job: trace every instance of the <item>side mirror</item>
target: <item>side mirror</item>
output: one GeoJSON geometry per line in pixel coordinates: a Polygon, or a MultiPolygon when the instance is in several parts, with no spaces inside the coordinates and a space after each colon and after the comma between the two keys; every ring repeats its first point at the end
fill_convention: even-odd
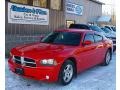
{"type": "Polygon", "coordinates": [[[83,42],[83,45],[89,45],[93,43],[92,41],[88,40],[87,40],[83,42]]]}

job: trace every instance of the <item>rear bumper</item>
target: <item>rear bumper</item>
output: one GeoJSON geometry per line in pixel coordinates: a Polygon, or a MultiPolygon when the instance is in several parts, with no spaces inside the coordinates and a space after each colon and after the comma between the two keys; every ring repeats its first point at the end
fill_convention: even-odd
{"type": "MultiPolygon", "coordinates": [[[[37,80],[45,81],[50,82],[56,82],[58,80],[59,72],[60,69],[59,66],[51,67],[33,67],[35,68],[29,67],[23,67],[14,63],[10,58],[8,61],[8,63],[9,69],[16,74],[15,72],[15,69],[18,68],[22,68],[24,70],[24,74],[19,76],[22,76],[28,78],[34,79],[37,80]]],[[[17,74],[18,75],[20,74],[17,74]]]]}

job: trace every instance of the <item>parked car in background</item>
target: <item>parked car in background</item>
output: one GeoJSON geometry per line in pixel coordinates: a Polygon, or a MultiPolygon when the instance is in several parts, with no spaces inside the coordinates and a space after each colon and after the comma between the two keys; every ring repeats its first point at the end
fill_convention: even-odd
{"type": "Polygon", "coordinates": [[[116,32],[113,32],[115,31],[108,29],[110,28],[103,27],[105,28],[100,28],[107,34],[105,36],[113,41],[113,51],[117,50],[116,49],[116,32]]]}
{"type": "Polygon", "coordinates": [[[106,35],[104,31],[98,26],[94,25],[90,25],[90,28],[94,31],[98,32],[103,35],[106,35]]]}
{"type": "Polygon", "coordinates": [[[116,27],[115,26],[111,26],[111,28],[112,28],[115,33],[116,31],[116,27]]]}
{"type": "Polygon", "coordinates": [[[69,27],[69,28],[74,29],[83,29],[92,30],[100,33],[101,34],[105,35],[105,32],[99,27],[95,25],[91,25],[83,24],[71,24],[69,27]]]}
{"type": "Polygon", "coordinates": [[[106,65],[108,65],[109,64],[112,57],[112,41],[101,34],[98,33],[91,30],[66,29],[64,30],[59,30],[52,32],[47,36],[42,39],[41,42],[36,43],[32,44],[27,44],[15,47],[16,48],[11,49],[10,54],[11,55],[8,61],[8,64],[11,71],[18,75],[26,77],[43,81],[55,82],[58,81],[63,85],[67,85],[68,84],[72,81],[73,77],[77,75],[77,73],[79,73],[86,70],[87,69],[99,64],[106,65]]]}
{"type": "Polygon", "coordinates": [[[103,26],[106,28],[110,29],[112,31],[116,32],[116,27],[114,26],[103,26]]]}
{"type": "Polygon", "coordinates": [[[83,29],[92,30],[90,26],[86,24],[70,24],[69,28],[72,29],[83,29]]]}

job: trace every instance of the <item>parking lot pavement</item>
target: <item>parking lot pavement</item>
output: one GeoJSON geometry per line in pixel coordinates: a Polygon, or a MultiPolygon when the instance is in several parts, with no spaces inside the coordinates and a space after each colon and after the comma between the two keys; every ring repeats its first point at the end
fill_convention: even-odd
{"type": "Polygon", "coordinates": [[[38,81],[28,79],[24,78],[21,77],[14,74],[10,71],[9,71],[7,63],[7,58],[6,61],[6,84],[5,82],[6,86],[6,90],[116,90],[116,76],[115,78],[116,70],[116,55],[114,54],[111,62],[109,66],[95,66],[95,67],[88,70],[80,74],[78,74],[77,78],[74,78],[72,82],[68,85],[66,86],[62,86],[56,83],[46,83],[38,81]]]}

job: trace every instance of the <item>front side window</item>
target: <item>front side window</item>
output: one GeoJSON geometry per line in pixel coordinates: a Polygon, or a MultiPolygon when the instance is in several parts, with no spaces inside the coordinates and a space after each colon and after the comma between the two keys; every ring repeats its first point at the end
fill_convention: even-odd
{"type": "Polygon", "coordinates": [[[85,41],[90,41],[94,42],[94,39],[93,34],[86,34],[84,40],[85,41]]]}
{"type": "Polygon", "coordinates": [[[94,36],[95,40],[95,42],[99,42],[103,40],[103,37],[99,35],[95,34],[94,36]]]}
{"type": "Polygon", "coordinates": [[[75,46],[79,45],[81,38],[81,34],[80,33],[70,32],[53,32],[51,33],[40,41],[43,43],[48,43],[53,44],[57,44],[70,45],[75,46]]]}

